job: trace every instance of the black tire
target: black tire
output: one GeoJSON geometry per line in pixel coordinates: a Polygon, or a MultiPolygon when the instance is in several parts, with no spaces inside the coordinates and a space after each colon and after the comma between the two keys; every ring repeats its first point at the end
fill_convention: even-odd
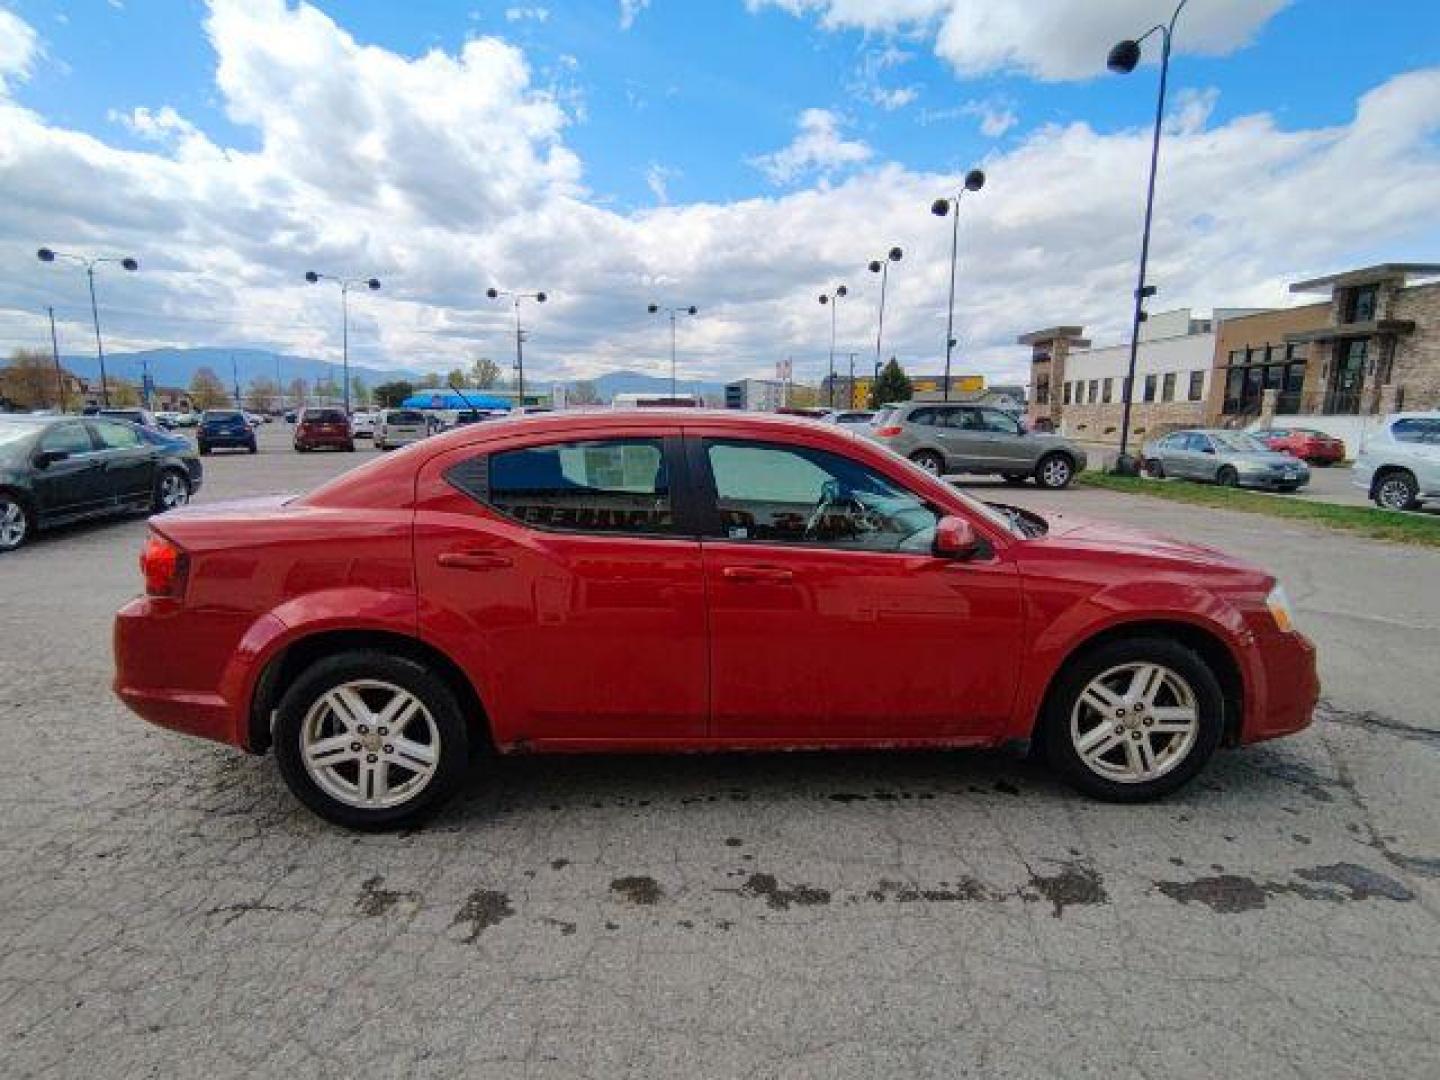
{"type": "Polygon", "coordinates": [[[1035,480],[1040,487],[1052,490],[1061,490],[1069,486],[1075,476],[1075,462],[1070,456],[1062,453],[1050,453],[1041,458],[1034,471],[1035,480]]]}
{"type": "Polygon", "coordinates": [[[1029,475],[1022,473],[1004,473],[1001,478],[1007,483],[1014,485],[1022,485],[1030,479],[1029,475]]]}
{"type": "Polygon", "coordinates": [[[299,453],[303,453],[307,452],[307,448],[298,443],[294,443],[294,448],[295,452],[299,453]]]}
{"type": "Polygon", "coordinates": [[[274,733],[274,747],[281,776],[296,797],[319,816],[344,827],[368,831],[391,830],[415,825],[439,808],[464,779],[470,757],[470,736],[464,716],[449,685],[425,665],[412,659],[371,650],[358,650],[331,655],[315,662],[292,683],[280,699],[274,733]],[[357,680],[375,680],[400,688],[416,698],[434,721],[439,749],[435,772],[406,802],[391,807],[369,808],[349,804],[322,789],[306,767],[300,743],[308,715],[328,691],[357,680]]]}
{"type": "Polygon", "coordinates": [[[151,509],[153,513],[163,513],[187,504],[191,495],[191,485],[188,477],[182,470],[173,468],[164,468],[157,476],[151,509]]]}
{"type": "MultiPolygon", "coordinates": [[[[1172,639],[1155,636],[1139,636],[1111,641],[1081,654],[1067,662],[1051,689],[1040,721],[1046,755],[1053,768],[1073,787],[1091,797],[1109,802],[1136,803],[1162,798],[1185,785],[1198,774],[1220,744],[1226,725],[1226,705],[1223,692],[1213,671],[1198,653],[1172,639]],[[1122,781],[1102,774],[1087,764],[1076,747],[1071,721],[1082,693],[1096,680],[1112,670],[1133,663],[1151,663],[1167,669],[1189,686],[1196,708],[1195,734],[1187,749],[1161,774],[1149,780],[1122,781]]],[[[1134,739],[1140,732],[1129,732],[1134,739]]]]}
{"type": "Polygon", "coordinates": [[[1416,479],[1408,470],[1393,470],[1383,474],[1373,483],[1371,497],[1379,508],[1393,510],[1414,510],[1420,505],[1418,497],[1419,489],[1416,479]]]}
{"type": "Polygon", "coordinates": [[[1227,465],[1220,468],[1216,474],[1216,483],[1224,487],[1239,487],[1239,476],[1237,471],[1232,467],[1227,465]]]}
{"type": "Polygon", "coordinates": [[[934,476],[941,477],[945,474],[946,468],[944,458],[936,452],[927,450],[921,450],[911,455],[910,460],[924,470],[934,476]]]}
{"type": "Polygon", "coordinates": [[[251,455],[258,453],[258,444],[251,442],[247,447],[248,453],[253,454],[251,455]]]}
{"type": "Polygon", "coordinates": [[[353,441],[349,443],[344,448],[346,452],[354,452],[356,448],[353,441]]]}
{"type": "Polygon", "coordinates": [[[8,491],[0,491],[0,554],[17,550],[32,538],[36,530],[35,516],[25,498],[14,492],[8,491]]]}
{"type": "Polygon", "coordinates": [[[1145,463],[1145,470],[1152,479],[1165,479],[1165,472],[1163,464],[1159,459],[1153,459],[1145,463]]]}
{"type": "Polygon", "coordinates": [[[198,453],[203,456],[208,456],[212,449],[207,445],[203,443],[198,443],[198,453]]]}

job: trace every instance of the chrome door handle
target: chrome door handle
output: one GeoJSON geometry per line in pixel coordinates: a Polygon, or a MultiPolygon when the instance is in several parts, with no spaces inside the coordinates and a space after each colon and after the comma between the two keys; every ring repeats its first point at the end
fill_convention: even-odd
{"type": "Polygon", "coordinates": [[[792,571],[776,567],[754,566],[731,566],[722,568],[722,578],[740,583],[782,583],[791,581],[795,578],[792,571]]]}

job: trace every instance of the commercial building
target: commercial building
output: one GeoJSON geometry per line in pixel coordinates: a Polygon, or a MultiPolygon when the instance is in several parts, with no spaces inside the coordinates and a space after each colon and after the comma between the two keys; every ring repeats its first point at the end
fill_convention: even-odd
{"type": "MultiPolygon", "coordinates": [[[[1440,282],[1409,285],[1409,279],[1440,276],[1440,264],[1404,263],[1372,266],[1293,283],[1292,294],[1327,293],[1323,301],[1284,309],[1215,309],[1209,318],[1195,317],[1188,308],[1154,314],[1143,324],[1137,357],[1130,432],[1132,442],[1183,426],[1302,426],[1327,431],[1354,446],[1373,417],[1402,409],[1440,408],[1440,282]]],[[[1030,423],[1086,441],[1119,444],[1129,342],[1096,348],[1085,338],[1083,325],[1057,325],[1022,335],[1016,340],[1031,349],[1030,423]]]]}
{"type": "Polygon", "coordinates": [[[786,385],[780,381],[749,378],[725,384],[725,407],[729,409],[741,409],[755,411],[773,411],[785,405],[786,401],[786,385]]]}
{"type": "MultiPolygon", "coordinates": [[[[950,375],[948,395],[943,374],[911,374],[912,400],[931,401],[945,400],[960,401],[983,400],[988,404],[1018,412],[1023,411],[1026,394],[1024,386],[1005,386],[987,387],[984,376],[976,374],[950,375]]],[[[865,408],[869,407],[873,375],[854,376],[836,375],[833,379],[835,408],[865,408]]],[[[830,404],[832,379],[828,375],[820,381],[819,402],[823,405],[830,404]]]]}

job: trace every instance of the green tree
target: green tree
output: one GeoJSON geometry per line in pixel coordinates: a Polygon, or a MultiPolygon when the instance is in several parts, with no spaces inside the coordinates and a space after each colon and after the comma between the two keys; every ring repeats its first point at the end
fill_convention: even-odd
{"type": "Polygon", "coordinates": [[[403,380],[398,380],[379,384],[374,388],[373,395],[376,404],[382,407],[389,408],[397,407],[415,392],[415,387],[410,382],[403,380]]]}
{"type": "Polygon", "coordinates": [[[473,363],[472,377],[477,388],[484,389],[490,389],[498,387],[502,381],[502,370],[496,362],[488,357],[480,356],[473,363]]]}
{"type": "Polygon", "coordinates": [[[371,398],[370,391],[362,377],[357,375],[351,377],[351,393],[352,405],[359,407],[369,406],[371,398]]]}
{"type": "Polygon", "coordinates": [[[141,402],[139,390],[134,383],[128,380],[116,378],[107,379],[109,386],[110,403],[112,407],[121,408],[130,408],[139,406],[141,402]]]}
{"type": "Polygon", "coordinates": [[[251,380],[244,394],[244,408],[257,413],[267,411],[274,407],[279,391],[278,385],[272,380],[262,375],[251,380]]]}
{"type": "Polygon", "coordinates": [[[431,372],[422,376],[416,385],[420,389],[436,389],[440,388],[442,384],[440,376],[436,373],[431,372]]]}
{"type": "Polygon", "coordinates": [[[213,409],[227,404],[229,396],[224,384],[214,370],[208,366],[202,366],[195,371],[190,384],[190,397],[194,408],[200,410],[213,409]]]}
{"type": "Polygon", "coordinates": [[[571,385],[566,396],[567,403],[574,406],[592,406],[601,404],[600,394],[594,381],[582,380],[571,385]]]}
{"type": "Polygon", "coordinates": [[[464,370],[460,368],[455,368],[450,371],[446,377],[445,384],[452,389],[462,390],[467,389],[469,384],[467,376],[464,370]]]}
{"type": "Polygon", "coordinates": [[[882,369],[879,377],[872,386],[870,408],[874,409],[885,403],[907,401],[913,396],[913,384],[893,355],[882,369]]]}

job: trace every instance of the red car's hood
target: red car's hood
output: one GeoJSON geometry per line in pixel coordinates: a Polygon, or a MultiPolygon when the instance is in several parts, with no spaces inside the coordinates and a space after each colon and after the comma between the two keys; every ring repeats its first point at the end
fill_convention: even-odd
{"type": "Polygon", "coordinates": [[[1212,547],[1155,533],[1127,525],[1078,517],[1068,514],[1052,513],[1044,516],[1050,529],[1043,541],[1067,546],[1150,556],[1243,570],[1258,570],[1251,564],[1212,547]]]}

